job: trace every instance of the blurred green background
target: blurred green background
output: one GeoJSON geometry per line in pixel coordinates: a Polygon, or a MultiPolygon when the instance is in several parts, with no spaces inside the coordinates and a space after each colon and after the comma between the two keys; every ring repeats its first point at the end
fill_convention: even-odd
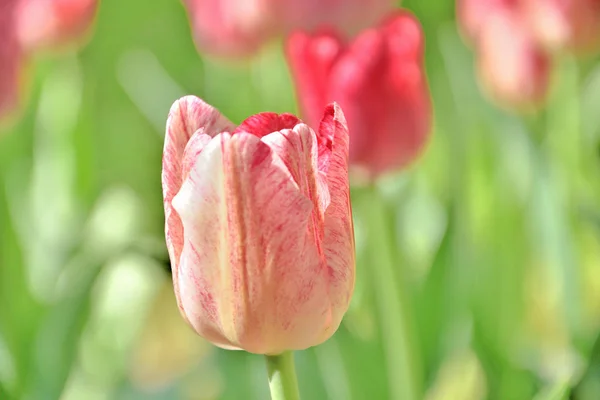
{"type": "MultiPolygon", "coordinates": [[[[379,181],[377,200],[366,189],[354,188],[358,264],[355,297],[339,331],[326,344],[295,355],[303,399],[537,399],[600,399],[600,142],[600,62],[558,58],[549,106],[537,116],[519,117],[500,111],[481,96],[474,75],[472,54],[456,32],[453,1],[407,0],[402,3],[421,19],[427,37],[426,66],[435,107],[434,137],[422,159],[408,170],[379,181]],[[381,273],[381,262],[394,266],[381,273]]],[[[217,349],[193,334],[179,316],[173,296],[164,235],[160,174],[164,127],[170,104],[185,93],[199,95],[237,123],[257,111],[297,112],[293,90],[279,43],[274,43],[256,58],[234,64],[205,59],[194,48],[184,7],[175,0],[103,0],[90,43],[76,53],[40,56],[33,64],[27,100],[19,120],[4,127],[0,139],[0,399],[203,399],[265,399],[269,396],[263,357],[217,349]]]]}

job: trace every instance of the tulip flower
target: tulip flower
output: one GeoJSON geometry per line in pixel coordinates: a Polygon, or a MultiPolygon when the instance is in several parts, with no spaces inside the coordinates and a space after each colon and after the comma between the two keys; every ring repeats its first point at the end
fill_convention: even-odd
{"type": "Polygon", "coordinates": [[[18,14],[18,33],[21,44],[29,51],[37,51],[62,46],[78,39],[85,35],[95,15],[98,0],[20,0],[18,14]]]}
{"type": "Polygon", "coordinates": [[[221,56],[247,56],[255,52],[268,40],[288,33],[296,29],[313,29],[323,25],[335,27],[345,32],[352,33],[371,25],[393,8],[395,2],[391,0],[227,0],[183,0],[189,15],[196,44],[199,50],[221,56]]]}
{"type": "Polygon", "coordinates": [[[311,126],[318,122],[319,111],[327,103],[335,101],[345,110],[352,139],[350,151],[350,162],[373,177],[385,172],[408,165],[421,153],[427,141],[431,123],[431,109],[430,98],[423,65],[423,54],[424,40],[421,28],[415,17],[407,11],[400,11],[384,21],[379,27],[363,31],[351,42],[344,41],[334,32],[324,32],[313,35],[302,32],[295,32],[287,42],[288,61],[295,81],[298,100],[304,117],[311,126]]]}
{"type": "Polygon", "coordinates": [[[526,11],[534,33],[539,41],[551,49],[565,50],[580,53],[591,52],[600,50],[600,0],[522,0],[525,5],[526,11]]]}
{"type": "Polygon", "coordinates": [[[336,330],[349,304],[354,284],[354,243],[348,180],[348,133],[343,113],[336,104],[328,105],[316,131],[291,114],[260,113],[249,118],[237,127],[212,107],[196,97],[188,96],[177,101],[171,109],[167,123],[162,176],[166,224],[166,239],[172,266],[174,288],[181,314],[197,333],[219,347],[271,355],[317,345],[329,338],[336,330]]]}
{"type": "Polygon", "coordinates": [[[521,0],[457,0],[456,4],[457,18],[461,32],[466,39],[471,42],[476,42],[481,29],[485,24],[485,20],[499,9],[509,7],[517,1],[521,0]]]}
{"type": "Polygon", "coordinates": [[[457,16],[460,28],[466,39],[474,45],[478,72],[481,84],[487,94],[496,102],[507,108],[520,111],[533,111],[543,104],[547,97],[552,66],[551,56],[537,40],[525,15],[523,0],[460,0],[457,4],[457,16]]]}
{"type": "Polygon", "coordinates": [[[13,110],[18,103],[20,88],[23,80],[22,71],[28,58],[32,53],[69,44],[81,37],[88,29],[94,16],[98,0],[0,0],[0,117],[13,110]]]}
{"type": "Polygon", "coordinates": [[[510,11],[501,10],[486,19],[485,23],[481,30],[477,48],[477,65],[481,82],[485,90],[496,102],[509,108],[524,111],[536,110],[545,100],[548,93],[551,68],[551,57],[535,41],[532,35],[525,25],[522,18],[510,11]]]}
{"type": "Polygon", "coordinates": [[[187,10],[192,27],[195,43],[199,50],[219,55],[232,56],[241,56],[253,53],[270,37],[277,32],[277,21],[272,8],[269,4],[269,0],[183,0],[187,10]]]}
{"type": "Polygon", "coordinates": [[[300,29],[311,31],[326,26],[348,34],[356,34],[362,29],[372,26],[378,23],[383,16],[390,11],[397,2],[386,0],[289,0],[275,2],[278,9],[277,13],[281,21],[285,21],[283,27],[288,27],[287,31],[300,29]]]}

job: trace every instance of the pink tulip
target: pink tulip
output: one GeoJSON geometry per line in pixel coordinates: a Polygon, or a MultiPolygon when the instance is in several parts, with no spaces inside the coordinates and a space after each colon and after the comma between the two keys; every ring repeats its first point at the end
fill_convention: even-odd
{"type": "Polygon", "coordinates": [[[96,12],[97,0],[20,0],[18,12],[18,30],[19,38],[24,48],[30,51],[37,51],[64,45],[74,41],[83,36],[89,28],[96,12]]]}
{"type": "Polygon", "coordinates": [[[277,20],[270,4],[272,0],[183,0],[187,9],[193,32],[195,42],[199,50],[219,55],[230,56],[241,56],[253,53],[269,38],[277,33],[277,20]]]}
{"type": "Polygon", "coordinates": [[[244,350],[261,354],[277,354],[287,350],[303,349],[323,342],[335,332],[349,304],[354,284],[354,244],[348,181],[348,132],[342,110],[335,104],[327,106],[317,132],[290,114],[260,113],[249,118],[236,127],[215,109],[196,97],[188,96],[177,101],[171,109],[167,123],[162,176],[166,223],[166,240],[172,264],[174,288],[181,313],[196,332],[219,347],[244,350]]]}
{"type": "Polygon", "coordinates": [[[13,110],[19,102],[19,92],[23,82],[22,71],[28,57],[33,52],[64,45],[76,40],[87,31],[92,21],[96,8],[97,0],[0,0],[0,117],[13,110]]]}
{"type": "Polygon", "coordinates": [[[281,21],[284,21],[283,28],[288,27],[287,32],[298,29],[311,31],[324,26],[349,34],[356,34],[362,29],[375,25],[390,11],[397,2],[388,0],[289,0],[285,1],[276,1],[277,13],[281,21]]]}
{"type": "Polygon", "coordinates": [[[364,31],[350,43],[344,42],[335,32],[324,32],[313,35],[296,31],[287,42],[288,59],[296,85],[298,98],[303,115],[310,125],[318,124],[319,112],[329,102],[336,101],[346,111],[352,139],[350,162],[374,176],[411,163],[422,151],[427,142],[431,123],[431,103],[423,65],[424,38],[420,25],[414,16],[406,11],[400,11],[386,20],[378,27],[364,31]]]}
{"type": "Polygon", "coordinates": [[[459,28],[468,41],[472,42],[476,42],[480,33],[481,27],[485,25],[485,20],[490,16],[500,9],[513,8],[522,0],[456,0],[456,7],[457,19],[459,23],[459,28]]]}
{"type": "Polygon", "coordinates": [[[221,56],[244,56],[252,54],[270,39],[290,32],[296,29],[313,29],[323,25],[335,27],[345,32],[352,33],[372,24],[393,8],[395,2],[391,0],[183,0],[188,12],[192,27],[196,44],[199,50],[221,56]]]}
{"type": "Polygon", "coordinates": [[[600,0],[522,0],[525,4],[530,23],[537,38],[546,46],[553,49],[573,51],[579,53],[591,52],[600,50],[600,0]]]}
{"type": "Polygon", "coordinates": [[[533,110],[540,106],[546,98],[549,86],[549,78],[551,71],[551,57],[536,42],[524,22],[522,17],[509,10],[500,10],[488,17],[482,27],[477,47],[478,69],[482,84],[488,93],[496,102],[509,108],[525,111],[533,110]]]}
{"type": "Polygon", "coordinates": [[[494,101],[507,108],[519,111],[531,111],[541,106],[547,98],[549,87],[549,78],[552,67],[551,56],[536,39],[526,17],[523,0],[458,0],[457,5],[457,17],[460,29],[467,40],[474,44],[480,82],[486,92],[494,101]]]}

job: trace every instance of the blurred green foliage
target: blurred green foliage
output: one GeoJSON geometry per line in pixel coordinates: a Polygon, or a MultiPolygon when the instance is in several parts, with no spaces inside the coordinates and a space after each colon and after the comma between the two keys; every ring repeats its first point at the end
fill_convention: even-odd
{"type": "MultiPolygon", "coordinates": [[[[402,3],[422,20],[427,38],[426,66],[435,106],[435,132],[424,158],[409,170],[381,180],[376,188],[379,198],[363,188],[354,188],[358,265],[356,294],[341,329],[324,345],[296,354],[302,398],[335,400],[400,398],[453,399],[600,399],[600,170],[598,150],[600,131],[600,63],[560,57],[548,108],[537,115],[522,118],[502,112],[481,97],[474,75],[472,56],[456,32],[453,2],[408,0],[402,3]]],[[[19,119],[4,129],[0,144],[0,399],[263,399],[269,397],[264,364],[260,356],[217,350],[192,334],[179,317],[173,299],[164,240],[160,175],[164,122],[172,101],[188,92],[203,97],[236,123],[259,111],[296,112],[294,94],[279,43],[273,44],[255,59],[232,64],[200,57],[193,44],[184,10],[178,0],[102,1],[93,37],[83,50],[35,59],[28,96],[19,119]]]]}

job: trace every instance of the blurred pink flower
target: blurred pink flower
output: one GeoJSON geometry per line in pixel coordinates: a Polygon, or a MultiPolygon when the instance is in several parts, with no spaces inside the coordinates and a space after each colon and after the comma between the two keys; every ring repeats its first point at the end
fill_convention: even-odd
{"type": "Polygon", "coordinates": [[[299,29],[309,31],[325,26],[350,35],[356,34],[361,30],[376,24],[399,2],[387,0],[289,0],[285,1],[276,1],[277,14],[284,28],[289,32],[299,29]]]}
{"type": "Polygon", "coordinates": [[[0,116],[12,111],[18,105],[20,88],[23,80],[22,73],[26,58],[33,52],[64,45],[72,42],[82,36],[90,25],[96,10],[97,0],[0,0],[0,116]]]}
{"type": "Polygon", "coordinates": [[[277,21],[269,0],[182,0],[187,8],[195,42],[199,50],[219,55],[232,56],[246,55],[255,51],[270,37],[277,32],[277,21]]]}
{"type": "Polygon", "coordinates": [[[95,15],[98,0],[19,0],[18,17],[17,27],[19,39],[23,47],[30,51],[36,51],[72,43],[86,33],[95,15]]]}
{"type": "Polygon", "coordinates": [[[349,304],[354,285],[354,241],[348,183],[348,133],[343,113],[337,105],[328,105],[315,131],[291,114],[260,113],[249,118],[237,127],[215,109],[194,96],[187,96],[177,101],[171,109],[167,123],[162,177],[166,224],[166,240],[172,264],[174,289],[181,313],[196,332],[217,346],[263,354],[277,354],[287,350],[302,349],[322,343],[336,331],[349,304]]]}
{"type": "Polygon", "coordinates": [[[572,51],[576,53],[594,52],[600,50],[600,0],[523,0],[526,12],[533,31],[539,41],[551,49],[572,51]]]}
{"type": "Polygon", "coordinates": [[[544,103],[549,89],[549,78],[552,67],[551,56],[534,36],[524,10],[523,0],[458,0],[457,5],[457,16],[459,27],[464,36],[475,48],[478,73],[485,92],[496,102],[507,108],[522,111],[534,110],[544,103]]]}
{"type": "Polygon", "coordinates": [[[416,18],[407,11],[400,11],[393,14],[377,27],[363,31],[350,42],[343,41],[336,32],[324,32],[312,35],[302,32],[293,33],[287,43],[288,59],[295,82],[298,98],[303,115],[310,125],[318,124],[319,112],[328,102],[337,101],[346,113],[351,136],[350,159],[353,164],[368,172],[371,177],[409,164],[421,153],[427,141],[431,125],[431,102],[423,64],[424,39],[422,30],[416,18]]]}
{"type": "Polygon", "coordinates": [[[456,5],[456,9],[458,24],[462,34],[469,42],[476,42],[479,36],[481,28],[485,23],[486,19],[500,9],[513,8],[521,0],[457,0],[456,5]]]}
{"type": "Polygon", "coordinates": [[[258,50],[267,40],[280,35],[284,35],[296,29],[305,29],[310,30],[324,25],[334,27],[348,33],[353,33],[374,23],[394,6],[395,1],[391,0],[183,0],[189,15],[196,44],[199,50],[221,56],[247,56],[258,50]]]}
{"type": "Polygon", "coordinates": [[[509,9],[501,9],[485,19],[485,23],[480,29],[478,42],[476,46],[477,52],[477,66],[482,85],[490,96],[498,103],[513,109],[525,111],[534,110],[540,106],[546,98],[549,86],[549,78],[551,71],[551,57],[537,44],[521,16],[509,9]]]}

